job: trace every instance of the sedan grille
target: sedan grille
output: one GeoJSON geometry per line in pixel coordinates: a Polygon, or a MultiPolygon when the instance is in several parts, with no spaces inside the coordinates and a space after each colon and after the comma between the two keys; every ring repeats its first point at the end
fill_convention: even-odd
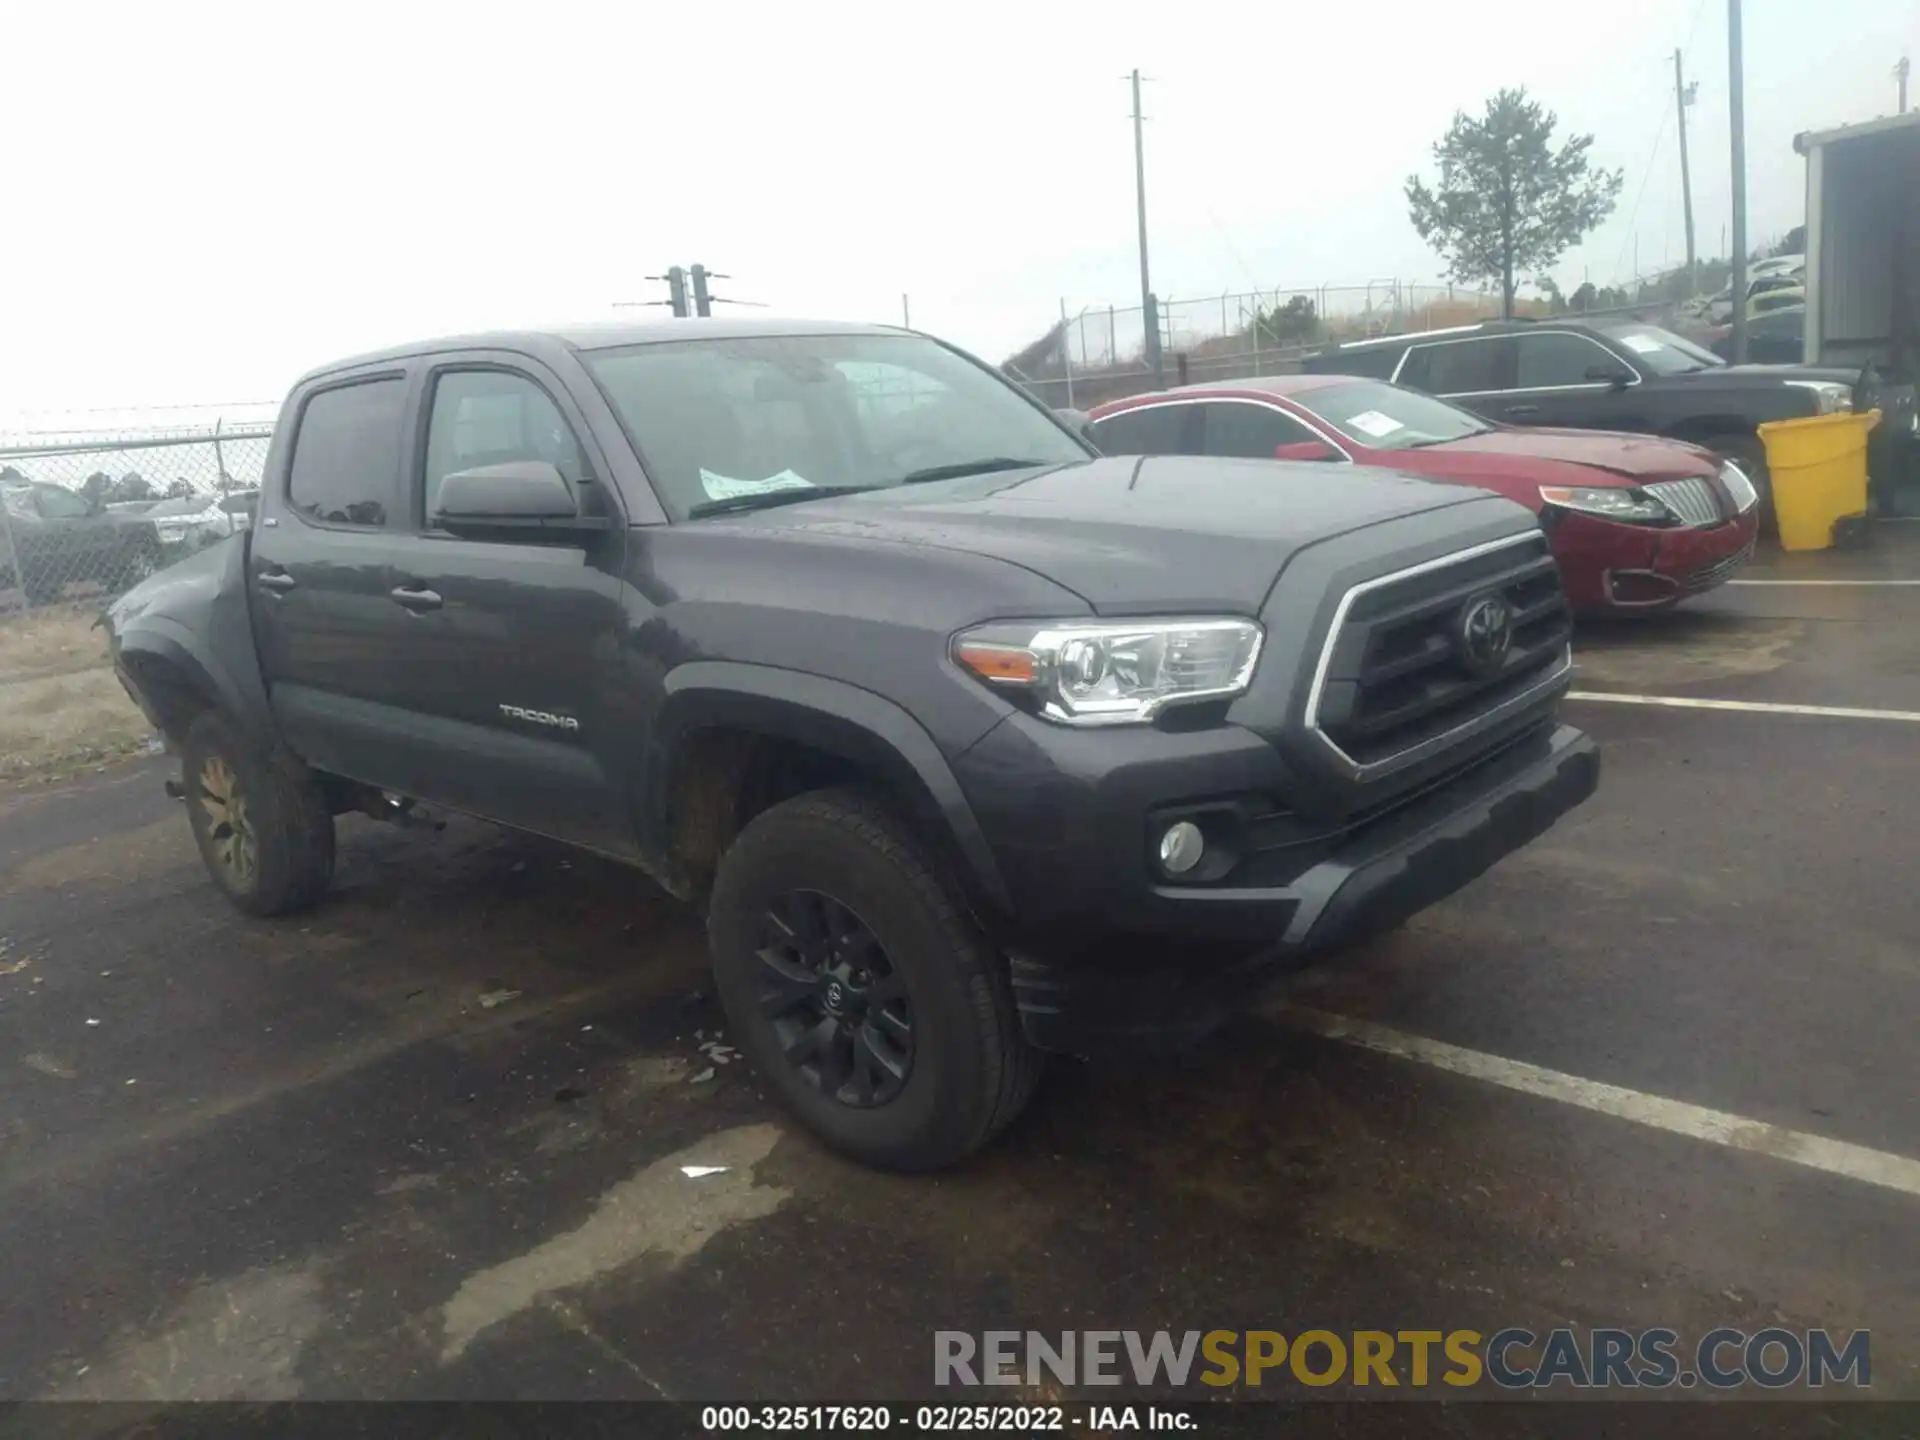
{"type": "Polygon", "coordinates": [[[1359,776],[1396,769],[1465,744],[1556,694],[1570,669],[1571,618],[1558,572],[1543,536],[1536,532],[1459,553],[1357,586],[1343,601],[1309,695],[1307,721],[1350,772],[1359,776]],[[1476,633],[1475,617],[1496,627],[1476,633]]]}
{"type": "Polygon", "coordinates": [[[1719,524],[1724,519],[1718,494],[1709,481],[1699,477],[1651,483],[1643,487],[1646,492],[1662,502],[1690,527],[1701,528],[1719,524]]]}
{"type": "Polygon", "coordinates": [[[1696,593],[1718,585],[1750,559],[1754,555],[1755,541],[1749,540],[1746,545],[1733,554],[1695,570],[1686,577],[1683,588],[1689,593],[1696,593]]]}

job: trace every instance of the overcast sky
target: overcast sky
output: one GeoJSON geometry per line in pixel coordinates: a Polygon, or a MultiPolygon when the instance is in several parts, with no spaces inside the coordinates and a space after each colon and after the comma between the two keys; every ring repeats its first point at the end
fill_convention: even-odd
{"type": "MultiPolygon", "coordinates": [[[[660,297],[644,276],[696,259],[732,276],[714,289],[792,313],[897,321],[905,292],[916,323],[997,360],[1069,309],[1138,299],[1127,69],[1147,73],[1147,174],[1154,287],[1166,296],[1439,277],[1441,264],[1409,227],[1401,188],[1458,108],[1476,109],[1500,85],[1525,85],[1627,177],[1616,216],[1557,268],[1562,286],[1616,280],[1648,270],[1683,258],[1670,51],[1683,45],[1700,94],[1689,118],[1700,251],[1714,254],[1729,216],[1726,0],[1456,0],[1451,4],[1204,3],[715,5],[426,3],[84,5],[17,0],[7,9],[0,273],[0,429],[76,423],[75,410],[272,400],[310,364],[394,340],[506,324],[609,317],[612,302],[660,297]]],[[[1802,219],[1803,162],[1790,149],[1795,132],[1871,118],[1895,108],[1894,62],[1920,35],[1920,0],[1745,0],[1750,235],[1775,237],[1802,219]]]]}

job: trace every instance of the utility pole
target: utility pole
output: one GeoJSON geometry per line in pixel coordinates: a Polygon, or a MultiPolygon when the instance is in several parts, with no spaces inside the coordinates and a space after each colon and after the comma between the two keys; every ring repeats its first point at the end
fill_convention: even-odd
{"type": "Polygon", "coordinates": [[[699,317],[708,319],[711,315],[711,301],[708,288],[708,279],[713,278],[703,265],[696,263],[690,267],[691,288],[694,305],[694,313],[699,317]]]}
{"type": "Polygon", "coordinates": [[[1729,106],[1732,176],[1730,293],[1733,304],[1730,339],[1733,363],[1740,364],[1747,360],[1747,233],[1741,0],[1728,0],[1729,106]]]}
{"type": "Polygon", "coordinates": [[[1905,114],[1908,109],[1908,81],[1910,70],[1910,58],[1903,55],[1893,70],[1898,82],[1898,113],[1905,114]]]}
{"type": "Polygon", "coordinates": [[[1157,382],[1164,381],[1164,374],[1159,319],[1149,277],[1147,218],[1144,181],[1144,142],[1140,71],[1136,68],[1130,74],[1136,170],[1136,187],[1141,299],[1146,358],[1157,382]]]}
{"type": "Polygon", "coordinates": [[[1678,121],[1679,152],[1683,193],[1683,208],[1685,228],[1687,291],[1689,297],[1695,292],[1696,256],[1694,218],[1691,194],[1690,173],[1686,118],[1687,107],[1693,102],[1696,87],[1684,84],[1681,49],[1674,52],[1675,85],[1678,121]]]}

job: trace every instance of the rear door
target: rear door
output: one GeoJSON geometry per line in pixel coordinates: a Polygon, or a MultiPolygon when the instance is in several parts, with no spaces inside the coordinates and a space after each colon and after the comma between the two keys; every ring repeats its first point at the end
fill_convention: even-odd
{"type": "Polygon", "coordinates": [[[387,697],[425,744],[414,757],[413,793],[512,825],[621,853],[633,847],[621,789],[605,767],[634,737],[616,735],[607,700],[622,661],[623,610],[620,575],[626,531],[604,458],[559,378],[532,359],[497,351],[437,356],[422,378],[421,411],[411,451],[408,510],[415,520],[394,546],[389,625],[392,670],[387,697]],[[549,461],[567,478],[585,515],[606,521],[606,529],[587,532],[513,532],[497,539],[450,534],[438,520],[438,487],[454,471],[515,461],[549,461]]]}
{"type": "Polygon", "coordinates": [[[1199,406],[1191,402],[1165,402],[1126,409],[1093,421],[1091,427],[1096,446],[1107,455],[1201,455],[1199,406]]]}
{"type": "Polygon", "coordinates": [[[1447,400],[1489,419],[1500,420],[1502,406],[1514,384],[1514,349],[1511,336],[1488,335],[1442,340],[1411,346],[1394,376],[1394,382],[1447,400]]]}
{"type": "Polygon", "coordinates": [[[405,683],[393,644],[407,615],[392,600],[395,554],[408,522],[402,478],[408,408],[416,380],[403,366],[327,378],[298,397],[291,423],[288,457],[277,461],[261,492],[261,521],[249,553],[250,610],[262,669],[279,729],[294,752],[325,770],[380,787],[415,795],[417,745],[394,701],[405,683]]]}

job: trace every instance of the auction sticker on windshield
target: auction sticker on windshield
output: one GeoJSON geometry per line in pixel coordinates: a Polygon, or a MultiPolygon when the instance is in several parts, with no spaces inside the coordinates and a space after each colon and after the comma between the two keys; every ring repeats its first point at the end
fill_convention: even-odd
{"type": "Polygon", "coordinates": [[[760,480],[746,480],[720,475],[702,468],[699,473],[702,486],[708,496],[717,500],[789,490],[814,488],[812,483],[788,469],[760,480]]]}
{"type": "Polygon", "coordinates": [[[1662,342],[1650,336],[1633,334],[1629,334],[1618,337],[1624,345],[1639,354],[1652,354],[1664,348],[1662,342]]]}
{"type": "Polygon", "coordinates": [[[1369,410],[1351,416],[1346,423],[1351,427],[1375,438],[1383,438],[1392,433],[1404,428],[1403,423],[1375,410],[1369,410]]]}

